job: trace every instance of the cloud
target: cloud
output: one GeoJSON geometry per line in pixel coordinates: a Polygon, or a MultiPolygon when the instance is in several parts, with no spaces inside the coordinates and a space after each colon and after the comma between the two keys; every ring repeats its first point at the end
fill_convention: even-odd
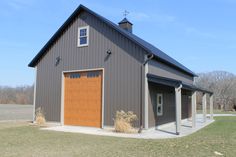
{"type": "Polygon", "coordinates": [[[0,39],[0,46],[1,48],[0,49],[5,48],[25,48],[29,46],[30,45],[26,42],[13,40],[8,40],[1,38],[0,39]]]}
{"type": "Polygon", "coordinates": [[[7,5],[8,6],[13,9],[16,10],[17,10],[27,7],[31,6],[35,1],[36,0],[13,0],[9,1],[5,1],[5,2],[7,5]]]}
{"type": "Polygon", "coordinates": [[[195,35],[208,38],[215,38],[215,35],[214,35],[210,33],[201,31],[193,27],[185,26],[184,30],[185,28],[185,33],[188,35],[195,35]]]}
{"type": "Polygon", "coordinates": [[[12,8],[17,10],[21,8],[23,7],[19,4],[13,1],[11,1],[7,4],[12,8]]]}
{"type": "Polygon", "coordinates": [[[134,20],[139,21],[143,21],[151,19],[149,18],[151,17],[147,14],[142,12],[131,12],[129,16],[134,20]]]}
{"type": "Polygon", "coordinates": [[[175,22],[176,18],[175,16],[171,15],[164,14],[158,13],[151,13],[131,11],[129,15],[127,16],[129,17],[133,20],[136,21],[140,21],[144,22],[142,21],[148,22],[157,23],[161,24],[160,23],[164,24],[165,23],[171,23],[175,22]]]}

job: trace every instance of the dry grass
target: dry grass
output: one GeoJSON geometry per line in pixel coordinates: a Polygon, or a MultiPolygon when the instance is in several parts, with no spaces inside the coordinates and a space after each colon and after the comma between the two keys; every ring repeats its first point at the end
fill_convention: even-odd
{"type": "Polygon", "coordinates": [[[132,112],[131,111],[125,112],[121,110],[122,111],[118,111],[116,112],[115,123],[114,121],[115,126],[113,127],[115,127],[115,131],[117,132],[128,133],[136,133],[137,131],[133,126],[133,121],[134,123],[137,119],[137,116],[132,112]]]}
{"type": "Polygon", "coordinates": [[[35,120],[37,125],[42,126],[44,126],[46,122],[45,115],[43,109],[40,107],[36,109],[35,115],[36,119],[35,120]]]}

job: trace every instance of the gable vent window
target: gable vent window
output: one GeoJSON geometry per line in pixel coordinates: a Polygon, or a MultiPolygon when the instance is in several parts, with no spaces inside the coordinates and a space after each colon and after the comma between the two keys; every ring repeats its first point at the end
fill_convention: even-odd
{"type": "Polygon", "coordinates": [[[89,42],[89,26],[85,26],[87,27],[79,27],[78,30],[78,47],[88,46],[89,42]]]}

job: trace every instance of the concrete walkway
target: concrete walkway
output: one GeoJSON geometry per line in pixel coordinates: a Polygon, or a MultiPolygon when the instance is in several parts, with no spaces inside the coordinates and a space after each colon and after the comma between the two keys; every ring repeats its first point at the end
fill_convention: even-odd
{"type": "Polygon", "coordinates": [[[214,122],[214,120],[210,120],[208,117],[207,120],[204,124],[201,115],[198,115],[197,118],[196,127],[194,128],[191,127],[191,120],[183,120],[182,123],[181,130],[181,134],[176,136],[175,131],[175,123],[171,123],[169,124],[163,125],[157,128],[153,128],[148,130],[143,130],[142,133],[129,134],[121,133],[114,132],[112,128],[107,128],[103,129],[86,127],[72,126],[55,126],[46,128],[42,128],[42,130],[59,131],[63,132],[80,133],[94,135],[108,136],[119,137],[131,138],[146,139],[157,139],[176,138],[186,136],[191,134],[214,122]]]}

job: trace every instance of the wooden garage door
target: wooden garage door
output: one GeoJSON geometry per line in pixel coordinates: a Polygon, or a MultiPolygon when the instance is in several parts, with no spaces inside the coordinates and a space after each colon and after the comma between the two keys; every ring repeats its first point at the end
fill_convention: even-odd
{"type": "Polygon", "coordinates": [[[64,124],[67,125],[90,126],[93,127],[101,127],[102,115],[102,71],[88,71],[90,72],[69,73],[65,74],[64,85],[64,124]]]}

